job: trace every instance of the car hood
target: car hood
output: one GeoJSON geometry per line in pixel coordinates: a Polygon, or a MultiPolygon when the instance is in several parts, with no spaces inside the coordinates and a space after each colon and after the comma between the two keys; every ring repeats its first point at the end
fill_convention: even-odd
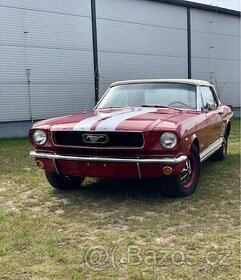
{"type": "Polygon", "coordinates": [[[152,130],[161,122],[172,118],[182,113],[178,110],[166,108],[125,108],[121,109],[103,109],[94,111],[89,113],[81,114],[76,114],[68,116],[46,120],[38,123],[33,127],[38,128],[42,127],[50,129],[52,131],[68,130],[81,131],[140,131],[148,131],[152,130]]]}

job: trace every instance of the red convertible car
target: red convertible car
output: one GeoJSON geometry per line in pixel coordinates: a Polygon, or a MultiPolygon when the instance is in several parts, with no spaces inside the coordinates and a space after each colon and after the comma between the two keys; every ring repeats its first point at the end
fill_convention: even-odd
{"type": "Polygon", "coordinates": [[[54,188],[61,189],[67,189],[80,186],[86,177],[121,179],[135,179],[158,178],[165,177],[163,189],[168,196],[188,196],[194,192],[198,184],[200,171],[200,164],[211,156],[219,160],[226,158],[228,138],[231,127],[232,109],[228,106],[222,105],[214,87],[206,81],[187,79],[153,79],[151,80],[134,80],[115,82],[110,86],[93,111],[45,120],[35,123],[29,134],[29,138],[36,150],[29,153],[34,157],[39,167],[45,170],[47,179],[54,188]]]}

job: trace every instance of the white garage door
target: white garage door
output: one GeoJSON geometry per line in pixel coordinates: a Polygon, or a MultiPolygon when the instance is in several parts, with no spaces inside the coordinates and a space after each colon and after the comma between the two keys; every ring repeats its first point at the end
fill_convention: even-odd
{"type": "Polygon", "coordinates": [[[28,120],[32,118],[36,120],[71,113],[78,112],[94,105],[94,88],[91,19],[90,4],[88,0],[73,0],[69,1],[59,0],[43,1],[27,0],[1,0],[0,5],[0,122],[11,121],[28,120]],[[30,84],[28,84],[27,69],[30,69],[30,84]]]}
{"type": "Polygon", "coordinates": [[[102,94],[110,83],[117,80],[141,78],[187,78],[187,23],[186,8],[149,1],[143,0],[96,0],[97,24],[98,48],[100,75],[100,93],[102,94]]]}
{"type": "Polygon", "coordinates": [[[239,17],[192,9],[191,11],[192,33],[192,74],[194,78],[204,79],[212,82],[219,88],[220,92],[221,101],[227,104],[231,104],[236,107],[240,107],[240,98],[239,94],[240,90],[240,19],[239,17]]]}

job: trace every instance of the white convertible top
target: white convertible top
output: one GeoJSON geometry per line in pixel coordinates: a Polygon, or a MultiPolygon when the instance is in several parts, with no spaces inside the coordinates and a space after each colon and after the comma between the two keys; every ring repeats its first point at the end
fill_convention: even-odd
{"type": "Polygon", "coordinates": [[[137,80],[132,80],[118,81],[111,84],[110,87],[116,86],[119,85],[130,84],[147,83],[178,83],[195,85],[202,86],[213,86],[208,82],[203,80],[187,79],[141,79],[137,80]]]}

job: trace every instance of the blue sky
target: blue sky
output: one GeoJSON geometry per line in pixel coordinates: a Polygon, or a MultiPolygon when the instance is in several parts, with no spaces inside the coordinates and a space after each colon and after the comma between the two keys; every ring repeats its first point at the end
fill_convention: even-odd
{"type": "Polygon", "coordinates": [[[226,8],[240,11],[241,9],[241,1],[239,0],[191,0],[189,1],[195,2],[207,4],[215,6],[218,6],[226,8]]]}

